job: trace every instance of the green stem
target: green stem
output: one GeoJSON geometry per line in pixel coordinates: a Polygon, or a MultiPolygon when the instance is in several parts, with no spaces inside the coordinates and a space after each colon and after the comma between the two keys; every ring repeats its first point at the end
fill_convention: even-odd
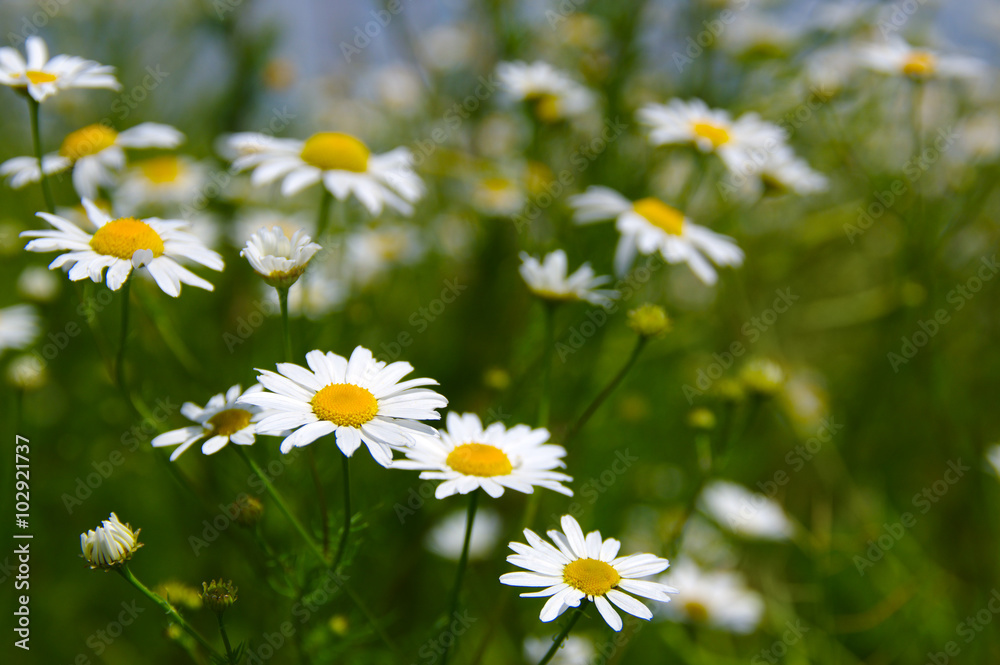
{"type": "Polygon", "coordinates": [[[115,569],[126,580],[156,604],[163,608],[173,621],[198,642],[204,649],[217,658],[222,658],[221,654],[195,629],[180,616],[170,603],[149,589],[133,575],[126,563],[115,569]]]}
{"type": "MultiPolygon", "coordinates": [[[[477,488],[470,493],[463,547],[458,563],[455,582],[453,586],[449,607],[449,612],[446,619],[447,622],[455,615],[458,609],[458,604],[462,582],[467,564],[473,526],[478,503],[479,489],[477,488]]],[[[441,656],[441,665],[446,665],[451,647],[457,639],[457,637],[448,644],[444,646],[444,650],[441,656]]]]}
{"type": "Polygon", "coordinates": [[[336,571],[344,555],[351,526],[351,505],[349,475],[349,458],[341,453],[343,478],[344,498],[344,520],[343,529],[339,539],[337,551],[331,564],[330,569],[336,571]]]}
{"type": "Polygon", "coordinates": [[[222,612],[218,612],[217,615],[218,623],[220,634],[224,644],[227,662],[231,665],[237,665],[236,659],[231,647],[224,625],[222,612]]]}
{"type": "Polygon", "coordinates": [[[549,422],[551,398],[552,364],[552,353],[554,345],[554,319],[556,304],[549,301],[543,301],[544,309],[544,330],[542,368],[542,387],[538,410],[538,427],[547,427],[549,422]]]}
{"type": "Polygon", "coordinates": [[[647,337],[640,336],[630,356],[619,371],[588,406],[575,423],[571,427],[563,438],[563,446],[573,439],[602,404],[619,385],[638,358],[648,339],[647,337]]]}
{"type": "Polygon", "coordinates": [[[286,362],[292,362],[293,358],[289,323],[288,300],[289,287],[276,287],[278,295],[282,320],[283,342],[285,357],[286,362]]]}
{"type": "Polygon", "coordinates": [[[308,462],[312,479],[315,487],[320,511],[322,526],[322,549],[324,556],[328,556],[329,552],[329,538],[330,534],[327,501],[318,469],[313,448],[310,445],[307,449],[308,462]]]}
{"type": "Polygon", "coordinates": [[[122,308],[121,312],[120,341],[116,363],[116,378],[119,389],[127,393],[124,364],[125,360],[126,344],[128,329],[131,276],[124,283],[121,290],[122,308]]]}
{"type": "Polygon", "coordinates": [[[29,111],[32,139],[34,152],[37,160],[40,173],[40,184],[49,214],[50,212],[54,214],[55,210],[54,198],[51,191],[50,184],[42,167],[42,161],[43,157],[41,143],[39,126],[40,104],[28,94],[29,111]]]}
{"type": "Polygon", "coordinates": [[[322,238],[329,224],[330,216],[330,210],[333,200],[333,196],[325,186],[321,186],[322,193],[318,213],[315,238],[319,239],[322,238]]]}
{"type": "Polygon", "coordinates": [[[582,614],[587,602],[583,601],[574,611],[570,619],[567,623],[565,627],[555,639],[552,646],[539,662],[538,665],[546,665],[552,659],[579,619],[582,614]]]}

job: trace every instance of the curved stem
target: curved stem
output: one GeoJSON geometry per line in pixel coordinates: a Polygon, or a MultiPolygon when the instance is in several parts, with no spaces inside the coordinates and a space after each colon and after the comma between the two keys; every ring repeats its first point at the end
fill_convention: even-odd
{"type": "MultiPolygon", "coordinates": [[[[479,489],[477,488],[470,493],[463,547],[457,567],[456,577],[452,591],[449,606],[449,612],[445,621],[450,620],[457,612],[462,582],[467,564],[473,526],[478,503],[479,489]]],[[[444,646],[440,661],[441,665],[446,665],[451,647],[457,639],[457,635],[450,643],[444,646]]]]}
{"type": "Polygon", "coordinates": [[[344,497],[344,520],[343,529],[339,541],[337,551],[331,564],[330,569],[336,571],[341,561],[344,554],[351,526],[351,506],[349,476],[349,458],[345,455],[341,454],[342,462],[344,497]]]}
{"type": "Polygon", "coordinates": [[[180,616],[170,603],[149,589],[133,575],[126,563],[115,569],[130,583],[151,600],[165,610],[172,620],[190,635],[207,651],[214,656],[221,659],[222,655],[195,629],[180,616]]]}
{"type": "Polygon", "coordinates": [[[619,371],[588,406],[575,423],[571,427],[563,438],[563,445],[567,444],[571,439],[575,437],[582,428],[621,382],[634,364],[648,340],[647,337],[640,336],[629,358],[619,371]]]}
{"type": "Polygon", "coordinates": [[[124,367],[129,318],[129,310],[131,277],[125,280],[121,290],[122,305],[120,331],[120,342],[116,362],[116,379],[119,389],[127,393],[124,367]]]}
{"type": "Polygon", "coordinates": [[[276,287],[278,295],[282,320],[283,340],[285,359],[286,362],[291,362],[293,358],[289,324],[288,299],[289,287],[276,287]]]}
{"type": "Polygon", "coordinates": [[[232,650],[230,642],[224,626],[223,617],[223,613],[219,612],[217,615],[219,630],[224,644],[227,662],[231,665],[238,665],[232,650]]]}
{"type": "Polygon", "coordinates": [[[555,639],[552,646],[539,662],[538,665],[545,665],[552,659],[579,619],[588,601],[583,601],[575,610],[565,627],[555,639]]]}
{"type": "Polygon", "coordinates": [[[54,198],[51,191],[50,184],[42,167],[42,154],[39,125],[40,105],[35,99],[28,95],[29,111],[33,148],[37,160],[40,173],[40,184],[49,214],[55,212],[54,198]]]}

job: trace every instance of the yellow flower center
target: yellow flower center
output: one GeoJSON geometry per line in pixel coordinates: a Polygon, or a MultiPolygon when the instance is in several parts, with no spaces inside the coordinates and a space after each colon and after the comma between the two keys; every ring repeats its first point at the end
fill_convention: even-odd
{"type": "Polygon", "coordinates": [[[653,225],[670,234],[680,236],[683,232],[684,214],[678,210],[667,205],[655,198],[648,197],[635,202],[633,206],[635,212],[642,216],[653,225]]]}
{"type": "Polygon", "coordinates": [[[171,183],[176,181],[181,171],[181,164],[179,158],[171,155],[172,156],[162,156],[144,160],[138,163],[139,168],[145,177],[152,183],[161,184],[171,183]]]}
{"type": "Polygon", "coordinates": [[[536,93],[527,96],[527,101],[533,105],[534,111],[539,120],[546,123],[555,123],[562,119],[563,115],[562,110],[562,106],[559,99],[556,95],[549,93],[536,93]]]}
{"type": "Polygon", "coordinates": [[[366,172],[370,153],[369,149],[358,139],[347,134],[331,132],[323,132],[314,135],[305,141],[300,156],[303,161],[322,170],[341,170],[361,173],[366,172]]]}
{"type": "Polygon", "coordinates": [[[480,183],[482,187],[491,192],[498,192],[496,193],[506,192],[514,188],[514,185],[511,180],[500,177],[488,177],[481,180],[480,183]]]}
{"type": "Polygon", "coordinates": [[[252,415],[251,413],[243,409],[236,408],[224,410],[211,417],[207,422],[213,429],[216,434],[224,436],[229,436],[249,425],[252,415]]]}
{"type": "Polygon", "coordinates": [[[370,421],[377,415],[379,407],[376,399],[370,391],[362,387],[351,384],[342,383],[328,385],[316,393],[312,399],[311,404],[314,414],[321,419],[329,421],[339,426],[352,427],[358,427],[370,421]]]}
{"type": "Polygon", "coordinates": [[[57,76],[47,72],[36,70],[25,70],[25,76],[31,84],[50,83],[57,80],[57,76]]]}
{"type": "Polygon", "coordinates": [[[903,66],[903,72],[907,75],[917,77],[927,76],[934,73],[936,66],[936,59],[933,54],[923,51],[913,51],[907,58],[903,66]]]}
{"type": "Polygon", "coordinates": [[[706,139],[712,143],[713,148],[717,148],[730,140],[729,132],[724,128],[708,122],[695,122],[692,126],[692,131],[697,135],[706,139]]]}
{"type": "Polygon", "coordinates": [[[513,466],[508,457],[503,451],[492,445],[477,443],[466,443],[458,446],[451,451],[446,459],[446,464],[454,470],[465,475],[487,477],[508,475],[512,472],[513,466]]]}
{"type": "Polygon", "coordinates": [[[113,145],[118,135],[116,131],[100,124],[93,124],[72,132],[66,136],[60,149],[61,155],[75,161],[83,157],[93,155],[113,145]]]}
{"type": "Polygon", "coordinates": [[[164,251],[164,244],[162,238],[146,223],[131,217],[127,217],[108,222],[97,230],[90,242],[91,248],[97,253],[115,257],[130,261],[136,250],[147,249],[152,251],[154,258],[162,255],[164,251]]]}
{"type": "Polygon", "coordinates": [[[683,606],[685,612],[694,622],[705,622],[709,617],[709,612],[707,608],[703,603],[696,601],[687,601],[683,606]]]}
{"type": "Polygon", "coordinates": [[[605,594],[619,583],[621,578],[617,571],[608,563],[595,559],[585,558],[573,561],[565,566],[563,570],[563,578],[565,583],[589,596],[600,596],[605,594]]]}

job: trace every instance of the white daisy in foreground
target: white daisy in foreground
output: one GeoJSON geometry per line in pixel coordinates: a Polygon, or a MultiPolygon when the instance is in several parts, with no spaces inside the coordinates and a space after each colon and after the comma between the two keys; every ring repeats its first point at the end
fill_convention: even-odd
{"type": "Polygon", "coordinates": [[[226,153],[235,155],[232,165],[238,170],[253,169],[250,182],[257,187],[282,179],[281,193],[290,196],[321,181],[328,191],[341,201],[353,194],[374,215],[379,215],[386,205],[405,215],[413,214],[413,204],[423,195],[423,181],[413,172],[411,152],[402,146],[384,154],[373,154],[363,142],[351,135],[333,132],[320,132],[303,141],[270,137],[262,134],[246,133],[232,135],[227,140],[226,153]]]}
{"type": "Polygon", "coordinates": [[[574,221],[580,225],[612,218],[616,218],[616,227],[621,235],[615,256],[615,271],[622,276],[631,265],[637,253],[650,254],[657,251],[671,264],[686,263],[703,282],[710,285],[717,281],[717,275],[709,260],[718,266],[742,266],[744,255],[733,239],[693,223],[680,211],[651,196],[632,203],[616,191],[606,187],[592,186],[586,192],[569,198],[570,205],[574,207],[574,221]]]}
{"type": "Polygon", "coordinates": [[[721,526],[742,537],[770,540],[786,540],[792,535],[793,526],[779,504],[764,495],[752,492],[739,484],[726,481],[713,481],[703,489],[700,499],[700,507],[721,526]]]}
{"type": "Polygon", "coordinates": [[[231,442],[237,445],[252,445],[255,441],[256,425],[265,415],[261,408],[248,404],[235,401],[242,396],[256,394],[263,390],[262,386],[254,385],[241,393],[241,386],[237,384],[228,389],[227,393],[214,395],[203,408],[191,402],[184,403],[181,408],[181,414],[198,425],[170,431],[155,437],[150,444],[154,447],[178,446],[171,455],[170,460],[174,461],[195,443],[208,437],[201,449],[203,454],[211,455],[219,451],[231,442]]]}
{"type": "Polygon", "coordinates": [[[39,36],[27,37],[25,45],[26,59],[14,48],[6,47],[0,48],[0,83],[25,92],[39,103],[62,90],[77,88],[104,88],[119,91],[122,86],[114,76],[114,68],[75,56],[59,55],[49,58],[47,45],[39,36]]]}
{"type": "Polygon", "coordinates": [[[544,62],[525,63],[519,62],[502,62],[497,65],[497,76],[502,86],[517,100],[529,103],[536,117],[543,122],[552,123],[585,113],[595,106],[595,96],[589,89],[573,80],[565,73],[544,62]]]}
{"type": "Polygon", "coordinates": [[[702,153],[715,152],[732,172],[740,174],[753,173],[756,169],[753,156],[772,151],[785,142],[786,134],[779,126],[764,121],[755,113],[746,113],[734,121],[727,111],[709,108],[700,98],[687,101],[673,99],[667,104],[648,104],[639,110],[638,115],[641,122],[651,127],[649,139],[656,146],[693,143],[702,153]]]}
{"type": "MultiPolygon", "coordinates": [[[[452,512],[435,525],[425,538],[425,545],[429,550],[442,557],[456,561],[460,559],[463,550],[467,518],[467,510],[461,509],[452,512]]],[[[496,512],[487,508],[478,510],[474,518],[468,555],[471,560],[483,559],[492,553],[500,536],[502,523],[499,516],[496,512]]]]}
{"type": "Polygon", "coordinates": [[[673,620],[691,623],[704,623],[716,628],[740,634],[752,633],[763,618],[764,604],[760,594],[746,586],[743,576],[733,570],[703,571],[691,560],[683,559],[674,563],[669,572],[659,578],[660,582],[679,589],[679,593],[670,604],[664,607],[664,613],[673,620]]]}
{"type": "MultiPolygon", "coordinates": [[[[58,152],[43,156],[42,163],[46,176],[73,168],[72,180],[77,193],[83,198],[96,199],[98,187],[114,185],[116,172],[125,166],[124,148],[174,148],[184,141],[184,135],[173,127],[163,124],[147,122],[120,132],[100,123],[87,126],[68,134],[58,152]]],[[[8,176],[8,184],[16,189],[37,181],[41,178],[38,160],[33,157],[17,157],[0,164],[0,175],[8,176]]]]}
{"type": "Polygon", "coordinates": [[[975,78],[985,74],[988,66],[982,61],[966,56],[943,54],[929,49],[913,47],[897,35],[883,43],[867,45],[861,49],[858,55],[859,62],[870,69],[884,74],[906,76],[916,79],[945,78],[975,78]]]}
{"type": "Polygon", "coordinates": [[[413,446],[404,450],[406,458],[393,462],[393,468],[421,470],[420,479],[444,480],[436,489],[435,498],[442,499],[457,493],[466,494],[480,488],[494,498],[502,496],[506,488],[531,494],[536,486],[553,490],[571,497],[573,492],[560,483],[573,480],[568,475],[552,470],[566,466],[562,461],[567,451],[561,446],[547,443],[550,434],[545,428],[533,429],[526,425],[518,425],[508,430],[502,423],[496,422],[485,428],[477,415],[469,413],[461,415],[451,411],[447,417],[447,431],[440,432],[440,437],[418,437],[413,446]]]}
{"type": "Polygon", "coordinates": [[[335,432],[337,446],[349,458],[363,442],[379,465],[387,467],[392,463],[392,449],[412,446],[420,434],[436,436],[436,429],[417,421],[440,419],[436,409],[446,407],[447,399],[423,386],[438,385],[434,379],[420,378],[400,382],[401,378],[414,370],[408,362],[387,363],[375,360],[370,350],[358,345],[348,359],[331,352],[311,351],[305,355],[310,370],[292,363],[277,363],[277,373],[260,369],[259,382],[269,391],[241,397],[238,401],[273,411],[257,424],[257,433],[268,435],[281,435],[287,430],[296,430],[283,440],[279,450],[286,454],[294,448],[308,445],[321,437],[335,432]]]}
{"type": "Polygon", "coordinates": [[[102,521],[102,525],[96,529],[81,534],[80,539],[82,555],[88,562],[91,568],[111,569],[126,563],[137,549],[143,545],[137,540],[141,529],[132,530],[130,525],[122,523],[113,511],[108,519],[102,521]]]}
{"type": "Polygon", "coordinates": [[[189,204],[197,197],[206,181],[208,169],[206,165],[186,156],[167,154],[132,162],[129,168],[124,174],[121,182],[114,194],[115,203],[118,208],[129,213],[142,212],[151,205],[162,206],[177,206],[189,204]]]}
{"type": "Polygon", "coordinates": [[[570,607],[578,607],[584,599],[593,601],[602,617],[613,630],[620,631],[623,625],[622,619],[612,605],[642,619],[650,620],[653,614],[646,606],[625,592],[662,602],[670,602],[669,594],[679,591],[664,584],[637,579],[660,573],[670,566],[667,560],[646,553],[617,557],[621,542],[610,538],[603,541],[599,531],[592,531],[585,537],[577,521],[570,514],[561,518],[562,532],[551,530],[547,532],[555,546],[546,542],[529,529],[523,530],[529,544],[511,542],[509,547],[517,553],[506,558],[508,562],[530,571],[503,574],[500,578],[501,583],[513,586],[547,587],[541,591],[524,593],[520,597],[550,597],[539,614],[542,622],[551,622],[570,607]]]}
{"type": "Polygon", "coordinates": [[[287,288],[296,282],[305,271],[311,259],[322,247],[316,243],[302,230],[296,230],[290,240],[279,226],[270,229],[262,228],[253,234],[240,254],[247,259],[253,268],[268,284],[277,288],[287,288]]]}
{"type": "Polygon", "coordinates": [[[34,306],[22,304],[0,309],[0,352],[9,349],[22,349],[28,346],[37,336],[40,330],[40,320],[34,306]]]}
{"type": "Polygon", "coordinates": [[[68,276],[73,282],[88,278],[95,282],[106,281],[107,287],[116,291],[121,288],[135,267],[144,267],[163,291],[173,297],[179,296],[182,283],[213,291],[213,285],[179,264],[176,259],[187,259],[218,271],[224,268],[223,257],[203,246],[197,238],[184,230],[188,223],[180,220],[140,219],[129,217],[113,219],[85,197],[82,202],[89,219],[97,229],[93,236],[62,217],[43,212],[36,213],[57,230],[22,232],[19,236],[33,238],[24,248],[29,251],[40,252],[67,250],[48,265],[51,270],[70,265],[68,276]],[[104,268],[109,269],[104,280],[104,268]]]}
{"type": "Polygon", "coordinates": [[[560,249],[547,254],[541,262],[525,252],[521,252],[520,256],[522,263],[519,268],[519,272],[533,294],[545,300],[556,302],[584,301],[596,305],[607,307],[620,294],[613,290],[602,290],[595,288],[611,281],[609,276],[596,276],[589,263],[585,263],[573,273],[568,275],[567,257],[564,251],[560,249]]]}

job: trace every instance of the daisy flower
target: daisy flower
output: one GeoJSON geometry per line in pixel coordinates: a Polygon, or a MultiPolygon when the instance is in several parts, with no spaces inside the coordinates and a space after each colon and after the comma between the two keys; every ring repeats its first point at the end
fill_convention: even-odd
{"type": "Polygon", "coordinates": [[[108,520],[103,520],[101,526],[81,534],[80,539],[81,549],[83,558],[89,563],[91,568],[111,569],[126,563],[137,549],[143,545],[137,540],[141,529],[132,530],[128,523],[122,523],[113,511],[108,520]]]}
{"type": "Polygon", "coordinates": [[[793,150],[785,146],[781,146],[768,154],[759,172],[761,182],[766,189],[782,192],[792,192],[799,195],[808,195],[825,191],[828,187],[828,180],[824,175],[812,169],[806,161],[796,156],[793,150]]]}
{"type": "Polygon", "coordinates": [[[678,595],[664,609],[664,613],[673,620],[691,623],[704,623],[716,628],[739,634],[751,633],[757,628],[763,616],[764,605],[760,594],[747,587],[742,575],[734,571],[703,571],[691,560],[683,559],[674,564],[668,573],[660,577],[660,582],[679,589],[678,595]]]}
{"type": "Polygon", "coordinates": [[[320,132],[304,141],[271,137],[252,133],[234,134],[227,139],[225,153],[234,155],[233,166],[238,170],[253,169],[251,184],[257,187],[282,179],[281,191],[284,196],[291,196],[320,181],[338,200],[345,200],[352,194],[374,215],[379,215],[386,205],[405,215],[413,214],[413,204],[423,195],[423,181],[413,172],[411,152],[402,146],[384,154],[373,154],[363,142],[351,135],[333,132],[320,132]]]}
{"type": "Polygon", "coordinates": [[[263,390],[262,386],[256,384],[241,393],[241,386],[236,384],[223,393],[213,396],[203,408],[191,402],[184,403],[181,408],[181,415],[198,424],[163,433],[154,438],[151,443],[153,447],[178,446],[171,454],[170,460],[174,461],[196,442],[209,437],[203,444],[201,449],[203,454],[211,455],[219,451],[231,442],[237,445],[252,445],[255,441],[256,425],[265,415],[262,409],[249,404],[237,403],[237,399],[243,396],[256,394],[263,390]]]}
{"type": "Polygon", "coordinates": [[[440,437],[418,437],[413,446],[403,451],[406,458],[393,463],[393,468],[421,470],[420,479],[444,480],[436,489],[435,498],[442,499],[457,493],[466,494],[480,488],[494,498],[502,496],[506,488],[529,494],[533,493],[535,486],[547,488],[572,497],[572,491],[560,483],[573,480],[569,476],[552,470],[566,466],[561,462],[567,451],[561,446],[547,443],[550,434],[545,428],[533,429],[526,425],[518,425],[508,430],[502,423],[496,422],[484,428],[478,416],[470,413],[460,415],[451,411],[447,417],[447,431],[440,432],[440,437]]]}
{"type": "Polygon", "coordinates": [[[700,507],[721,526],[738,536],[767,540],[786,540],[792,535],[793,527],[790,521],[779,504],[766,496],[751,491],[738,484],[726,481],[713,481],[703,489],[700,499],[700,507]]]}
{"type": "Polygon", "coordinates": [[[0,352],[9,349],[22,349],[29,345],[37,336],[40,330],[40,322],[34,306],[22,304],[0,309],[0,352]]]}
{"type": "Polygon", "coordinates": [[[437,435],[436,429],[417,421],[440,419],[436,409],[446,407],[447,399],[423,386],[438,385],[434,379],[420,378],[400,382],[401,378],[414,370],[408,362],[387,363],[375,360],[370,350],[358,345],[348,359],[331,352],[311,351],[305,355],[309,369],[290,363],[278,363],[276,372],[260,370],[259,382],[269,391],[243,396],[238,401],[274,411],[258,423],[257,433],[268,435],[282,435],[287,430],[295,430],[280,444],[281,453],[287,453],[295,447],[305,446],[325,435],[335,433],[337,446],[349,458],[363,442],[379,465],[387,467],[392,463],[392,449],[412,446],[417,438],[414,434],[437,435]]]}
{"type": "Polygon", "coordinates": [[[135,161],[124,174],[121,183],[115,191],[114,199],[117,207],[129,213],[138,212],[151,205],[166,206],[188,204],[197,196],[205,182],[208,169],[206,165],[185,156],[171,154],[135,161]]]}
{"type": "Polygon", "coordinates": [[[576,271],[568,276],[567,257],[562,249],[547,254],[541,262],[525,252],[519,253],[522,263],[519,268],[519,272],[531,291],[538,297],[548,301],[558,302],[585,301],[592,304],[607,307],[619,295],[617,291],[595,289],[601,285],[607,283],[611,278],[607,276],[596,277],[589,263],[585,263],[576,271]]]}
{"type": "Polygon", "coordinates": [[[535,115],[541,122],[554,123],[575,116],[579,116],[594,107],[595,101],[593,93],[561,71],[544,62],[525,63],[518,62],[502,62],[497,65],[497,76],[501,84],[515,100],[526,102],[531,105],[535,115]]]}
{"type": "Polygon", "coordinates": [[[569,201],[574,208],[574,221],[580,225],[611,218],[616,218],[616,227],[621,235],[615,254],[615,271],[622,276],[632,263],[637,253],[648,254],[658,251],[669,264],[686,263],[704,283],[711,285],[717,281],[717,275],[710,262],[720,266],[741,266],[744,255],[733,239],[693,223],[680,211],[651,196],[632,203],[616,191],[606,187],[592,186],[584,193],[571,197],[569,201]]]}
{"type": "Polygon", "coordinates": [[[692,144],[704,153],[715,152],[731,172],[742,174],[754,173],[756,169],[753,157],[763,152],[771,152],[786,141],[786,134],[780,127],[764,121],[755,113],[746,113],[734,121],[727,111],[709,108],[700,98],[687,101],[673,99],[667,104],[648,104],[639,110],[638,115],[641,122],[651,127],[649,139],[656,146],[675,144],[692,144]]]}
{"type": "MultiPolygon", "coordinates": [[[[98,186],[111,186],[115,181],[114,173],[121,170],[125,164],[124,148],[175,148],[183,141],[184,135],[173,127],[163,124],[147,122],[120,132],[100,123],[87,126],[68,134],[58,152],[43,156],[41,164],[47,176],[73,168],[72,178],[74,187],[81,198],[96,198],[98,186]]],[[[38,159],[32,157],[17,157],[0,164],[0,175],[8,176],[8,183],[11,187],[18,188],[39,180],[41,176],[38,159]]]]}
{"type": "Polygon", "coordinates": [[[25,45],[26,59],[14,48],[6,47],[0,48],[0,83],[25,92],[37,102],[41,102],[63,90],[78,88],[103,88],[121,91],[121,85],[113,76],[114,68],[75,56],[59,55],[50,59],[45,41],[36,35],[27,38],[25,45]]]}
{"type": "Polygon", "coordinates": [[[530,529],[525,529],[524,534],[529,544],[511,542],[509,546],[516,554],[507,556],[507,561],[530,572],[505,573],[499,581],[510,586],[545,587],[542,591],[523,593],[520,597],[550,597],[539,614],[542,622],[551,622],[570,607],[578,607],[584,599],[592,601],[607,624],[615,631],[620,631],[624,623],[612,605],[642,619],[650,620],[653,614],[646,606],[625,592],[662,602],[670,602],[668,594],[679,592],[668,585],[637,579],[663,572],[670,565],[667,560],[646,553],[617,557],[621,542],[611,538],[603,540],[599,531],[592,531],[585,537],[577,521],[570,514],[561,518],[562,532],[551,530],[547,532],[555,546],[543,540],[530,529]]]}
{"type": "Polygon", "coordinates": [[[20,236],[34,238],[24,248],[29,251],[40,252],[67,250],[48,265],[51,270],[69,265],[69,280],[78,281],[88,277],[96,283],[104,280],[104,269],[108,267],[106,283],[109,288],[116,291],[121,288],[134,268],[144,267],[163,291],[173,297],[179,296],[182,283],[213,291],[213,285],[180,265],[176,259],[187,259],[218,271],[223,269],[224,263],[220,255],[204,247],[196,237],[185,231],[187,223],[181,220],[139,219],[128,217],[113,219],[85,197],[82,202],[90,221],[96,228],[93,236],[63,217],[43,212],[36,214],[53,226],[55,230],[21,232],[20,236]]]}
{"type": "Polygon", "coordinates": [[[287,288],[296,282],[305,271],[312,257],[322,248],[316,243],[302,230],[296,230],[290,240],[279,226],[275,226],[270,229],[262,228],[251,236],[240,255],[246,258],[257,273],[270,285],[276,288],[287,288]]]}
{"type": "Polygon", "coordinates": [[[886,74],[906,76],[916,79],[945,78],[975,78],[985,73],[986,67],[985,62],[965,56],[944,54],[928,49],[913,47],[897,35],[883,43],[867,45],[860,50],[857,58],[861,64],[874,71],[886,74]]]}

